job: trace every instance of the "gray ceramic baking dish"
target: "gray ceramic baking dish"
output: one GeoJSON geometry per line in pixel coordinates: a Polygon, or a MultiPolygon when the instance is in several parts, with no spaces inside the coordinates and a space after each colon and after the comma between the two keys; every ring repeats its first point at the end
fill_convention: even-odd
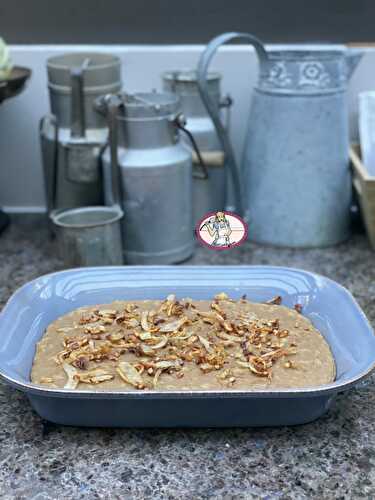
{"type": "Polygon", "coordinates": [[[13,295],[0,315],[0,375],[7,383],[26,393],[35,411],[43,418],[59,424],[86,426],[145,427],[201,427],[272,426],[301,424],[316,419],[327,410],[336,394],[352,386],[373,371],[375,360],[375,338],[366,317],[348,291],[331,280],[305,271],[287,268],[262,266],[152,267],[133,267],[129,266],[74,269],[43,276],[23,286],[13,295]],[[303,304],[303,312],[323,334],[331,347],[336,363],[337,377],[335,382],[323,386],[293,390],[241,391],[210,392],[206,391],[178,392],[128,392],[124,390],[116,392],[75,391],[60,389],[49,389],[31,383],[29,377],[36,345],[48,324],[58,317],[82,305],[105,303],[118,299],[160,299],[173,292],[179,297],[188,296],[197,299],[207,299],[222,291],[226,292],[235,299],[246,293],[250,300],[263,302],[277,295],[282,295],[284,305],[292,307],[297,303],[303,304]]]}

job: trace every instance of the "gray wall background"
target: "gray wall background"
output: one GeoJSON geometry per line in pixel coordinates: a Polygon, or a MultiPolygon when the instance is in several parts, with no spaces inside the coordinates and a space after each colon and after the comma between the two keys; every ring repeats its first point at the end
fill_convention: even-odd
{"type": "MultiPolygon", "coordinates": [[[[44,192],[38,133],[38,119],[49,110],[45,65],[47,56],[73,50],[97,50],[117,53],[122,58],[124,88],[129,91],[160,89],[160,75],[163,70],[195,66],[203,46],[212,36],[227,30],[251,31],[268,43],[313,42],[372,42],[375,38],[375,1],[362,0],[137,0],[0,0],[0,34],[11,44],[11,53],[14,63],[31,67],[33,75],[26,90],[19,96],[1,105],[0,118],[0,205],[10,212],[44,211],[44,192]]],[[[231,133],[236,153],[240,157],[247,121],[252,89],[257,73],[257,61],[249,46],[231,45],[223,48],[214,60],[213,67],[223,73],[223,90],[232,94],[234,101],[231,133]]],[[[355,141],[357,133],[357,97],[359,90],[375,90],[375,47],[366,50],[366,55],[350,83],[349,94],[351,133],[355,141]]]]}
{"type": "MultiPolygon", "coordinates": [[[[10,99],[0,106],[0,205],[10,212],[39,212],[44,210],[44,188],[38,132],[38,123],[41,116],[49,112],[48,92],[45,66],[47,57],[65,52],[94,50],[114,53],[121,57],[124,89],[129,92],[140,91],[149,91],[153,88],[161,89],[161,71],[195,67],[204,45],[117,45],[14,45],[10,47],[14,64],[25,65],[32,69],[33,75],[25,91],[16,98],[10,99]]],[[[240,159],[249,116],[249,112],[252,90],[257,77],[258,65],[254,52],[249,46],[237,45],[227,45],[220,50],[211,67],[223,74],[222,90],[231,94],[234,100],[231,121],[231,137],[238,159],[240,159]]],[[[375,89],[375,48],[365,49],[365,54],[349,85],[349,102],[351,133],[352,139],[356,140],[357,121],[357,98],[359,91],[375,89]]]]}
{"type": "Polygon", "coordinates": [[[375,40],[375,2],[371,0],[0,0],[0,34],[11,44],[74,44],[179,44],[204,43],[217,33],[234,30],[252,32],[265,41],[277,43],[313,41],[352,42],[370,42],[375,40]]]}

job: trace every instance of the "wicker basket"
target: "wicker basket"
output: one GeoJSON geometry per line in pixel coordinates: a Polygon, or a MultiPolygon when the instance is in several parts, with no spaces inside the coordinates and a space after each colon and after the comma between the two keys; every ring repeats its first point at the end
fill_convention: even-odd
{"type": "Polygon", "coordinates": [[[350,156],[353,172],[353,183],[359,200],[360,206],[369,240],[373,249],[375,249],[375,177],[370,175],[362,163],[360,149],[359,145],[353,144],[350,149],[350,156]]]}

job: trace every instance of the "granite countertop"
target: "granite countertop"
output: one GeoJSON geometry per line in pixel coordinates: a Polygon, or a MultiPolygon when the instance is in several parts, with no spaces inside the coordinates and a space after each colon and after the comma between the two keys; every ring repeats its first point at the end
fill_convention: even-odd
{"type": "MultiPolygon", "coordinates": [[[[133,498],[206,499],[210,498],[243,499],[350,499],[375,497],[375,385],[373,376],[357,388],[339,396],[329,412],[314,423],[288,428],[165,430],[90,429],[56,426],[44,423],[33,411],[24,395],[0,383],[0,497],[26,499],[122,499],[133,498]]],[[[268,264],[293,266],[321,273],[345,285],[355,296],[374,325],[375,321],[375,256],[363,235],[355,235],[349,242],[331,249],[304,250],[276,249],[248,244],[229,251],[217,252],[200,247],[188,264],[268,264]]],[[[42,274],[63,268],[61,261],[56,257],[54,244],[49,241],[46,225],[27,217],[23,223],[15,222],[0,237],[0,305],[4,304],[14,290],[25,282],[42,274]]]]}

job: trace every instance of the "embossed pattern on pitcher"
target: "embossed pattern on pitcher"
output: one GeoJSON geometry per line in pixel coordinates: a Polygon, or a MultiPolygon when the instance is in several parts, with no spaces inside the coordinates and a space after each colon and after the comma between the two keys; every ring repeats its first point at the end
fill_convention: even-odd
{"type": "Polygon", "coordinates": [[[268,75],[266,79],[268,83],[277,87],[290,87],[293,83],[292,74],[288,73],[287,67],[284,62],[276,62],[270,67],[268,75]]]}
{"type": "Polygon", "coordinates": [[[320,62],[316,61],[310,61],[308,62],[304,62],[298,63],[299,73],[299,77],[298,86],[312,86],[320,88],[326,88],[330,86],[331,82],[331,78],[329,74],[326,70],[324,65],[320,62]]]}
{"type": "Polygon", "coordinates": [[[345,87],[348,77],[347,66],[343,55],[338,52],[325,53],[314,51],[276,51],[270,53],[270,57],[268,61],[264,72],[259,81],[259,89],[271,91],[291,91],[312,93],[336,90],[345,87]]]}

